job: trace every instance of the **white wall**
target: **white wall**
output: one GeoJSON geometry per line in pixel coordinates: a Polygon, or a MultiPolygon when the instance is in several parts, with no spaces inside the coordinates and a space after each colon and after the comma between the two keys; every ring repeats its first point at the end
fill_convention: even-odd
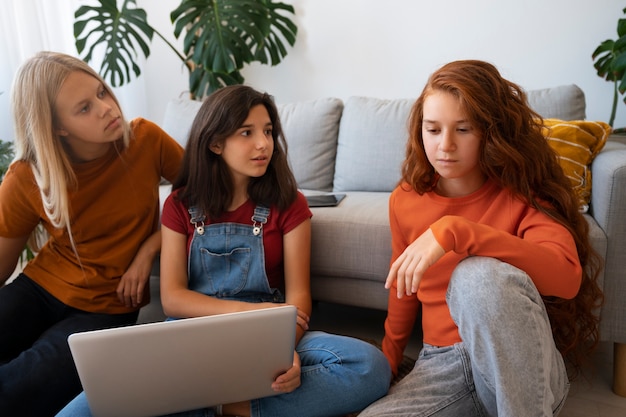
{"type": "MultiPolygon", "coordinates": [[[[591,54],[603,40],[616,38],[617,19],[624,16],[621,11],[626,5],[616,0],[385,0],[282,0],[295,6],[299,31],[296,43],[282,63],[275,67],[253,65],[244,69],[246,83],[273,94],[279,103],[333,96],[344,99],[352,95],[392,98],[416,97],[431,72],[447,61],[472,58],[487,60],[498,66],[504,76],[530,90],[574,83],[580,86],[586,94],[588,119],[608,121],[612,102],[612,85],[596,75],[591,54]]],[[[142,116],[158,122],[162,120],[168,100],[185,94],[187,87],[187,73],[179,58],[159,39],[155,38],[143,75],[119,95],[127,117],[142,116]]],[[[174,39],[169,13],[179,4],[179,0],[137,0],[138,5],[146,9],[150,23],[178,46],[182,42],[174,39]]],[[[6,105],[7,93],[0,96],[0,138],[10,138],[6,105]]],[[[620,98],[615,126],[626,126],[626,106],[620,98]]],[[[0,69],[6,64],[0,56],[0,69]]],[[[68,0],[53,0],[60,5],[68,0]]]]}
{"type": "MultiPolygon", "coordinates": [[[[588,119],[608,121],[612,102],[612,84],[597,76],[590,55],[603,40],[616,38],[617,19],[624,16],[621,11],[626,5],[617,0],[416,0],[282,0],[295,6],[299,31],[296,43],[282,63],[275,67],[254,65],[243,70],[246,83],[273,94],[279,103],[333,96],[345,99],[353,94],[385,98],[416,97],[431,72],[447,61],[473,58],[487,60],[497,65],[503,75],[528,90],[573,83],[579,85],[586,94],[588,119]]],[[[166,101],[186,90],[186,74],[173,54],[164,48],[158,48],[149,59],[145,76],[150,80],[148,117],[161,121],[166,101]]],[[[139,0],[140,4],[147,9],[150,18],[162,9],[165,15],[179,3],[173,0],[159,1],[139,0]]],[[[626,105],[620,101],[615,126],[626,126],[626,105]]],[[[165,23],[163,32],[173,32],[165,23]]]]}

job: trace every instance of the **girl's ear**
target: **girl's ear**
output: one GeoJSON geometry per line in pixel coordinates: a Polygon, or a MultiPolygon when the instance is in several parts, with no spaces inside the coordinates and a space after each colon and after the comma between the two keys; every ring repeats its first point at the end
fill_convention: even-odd
{"type": "Polygon", "coordinates": [[[57,128],[56,127],[55,132],[58,136],[67,136],[70,134],[67,131],[61,128],[57,128]]]}
{"type": "Polygon", "coordinates": [[[209,149],[213,152],[218,155],[221,155],[222,151],[222,145],[219,143],[214,143],[209,146],[209,149]]]}

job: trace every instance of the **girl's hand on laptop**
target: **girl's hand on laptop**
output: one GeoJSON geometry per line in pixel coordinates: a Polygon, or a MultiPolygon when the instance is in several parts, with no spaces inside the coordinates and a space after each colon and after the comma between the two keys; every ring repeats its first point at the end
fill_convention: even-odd
{"type": "Polygon", "coordinates": [[[285,393],[292,392],[300,386],[301,382],[300,375],[301,377],[301,367],[299,355],[294,350],[294,357],[293,366],[288,370],[284,373],[278,376],[272,385],[272,389],[277,392],[281,393],[285,393]]]}

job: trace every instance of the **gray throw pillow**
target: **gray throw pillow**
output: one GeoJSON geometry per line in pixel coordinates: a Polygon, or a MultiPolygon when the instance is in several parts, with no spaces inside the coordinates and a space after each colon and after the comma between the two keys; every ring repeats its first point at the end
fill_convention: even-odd
{"type": "Polygon", "coordinates": [[[531,108],[544,118],[552,118],[564,120],[583,120],[586,118],[585,109],[586,106],[584,93],[578,86],[571,84],[550,88],[527,91],[528,101],[531,108]]]}
{"type": "Polygon", "coordinates": [[[304,189],[327,191],[332,191],[339,124],[343,108],[343,102],[336,98],[324,98],[315,100],[277,105],[286,141],[288,145],[288,157],[299,188],[304,189]]]}
{"type": "Polygon", "coordinates": [[[351,97],[346,101],[340,124],[334,183],[334,191],[393,191],[401,176],[401,165],[404,159],[408,137],[408,118],[415,99],[393,99],[389,100],[363,97],[351,97]]]}

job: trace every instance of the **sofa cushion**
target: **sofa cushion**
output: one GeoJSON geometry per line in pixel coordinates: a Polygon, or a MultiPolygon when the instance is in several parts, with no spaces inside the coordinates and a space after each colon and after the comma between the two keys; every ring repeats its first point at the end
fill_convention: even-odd
{"type": "Polygon", "coordinates": [[[391,191],[397,184],[401,175],[401,165],[405,155],[406,144],[408,137],[408,118],[415,99],[399,99],[389,100],[361,97],[350,97],[346,102],[340,124],[334,182],[334,191],[391,191]]]}
{"type": "Polygon", "coordinates": [[[343,102],[335,98],[325,98],[315,100],[277,105],[284,133],[288,146],[288,155],[290,164],[300,188],[325,191],[331,191],[335,169],[335,162],[337,147],[337,138],[339,127],[339,121],[342,115],[343,102]]]}
{"type": "Polygon", "coordinates": [[[548,140],[550,145],[557,153],[559,157],[559,162],[565,173],[571,181],[574,189],[578,195],[582,212],[587,212],[590,200],[592,183],[591,178],[591,164],[596,155],[604,146],[612,128],[607,123],[599,121],[586,121],[578,120],[566,121],[558,119],[544,119],[544,134],[548,140]]]}
{"type": "Polygon", "coordinates": [[[544,118],[553,118],[565,120],[583,120],[586,118],[585,109],[586,104],[584,94],[582,90],[577,86],[572,84],[550,88],[533,90],[527,91],[528,102],[531,108],[544,118]]]}
{"type": "Polygon", "coordinates": [[[370,192],[347,192],[345,197],[337,207],[320,207],[312,208],[311,259],[311,271],[312,281],[318,276],[328,276],[380,282],[380,289],[383,290],[391,256],[391,235],[388,214],[388,201],[390,193],[370,192]]]}

